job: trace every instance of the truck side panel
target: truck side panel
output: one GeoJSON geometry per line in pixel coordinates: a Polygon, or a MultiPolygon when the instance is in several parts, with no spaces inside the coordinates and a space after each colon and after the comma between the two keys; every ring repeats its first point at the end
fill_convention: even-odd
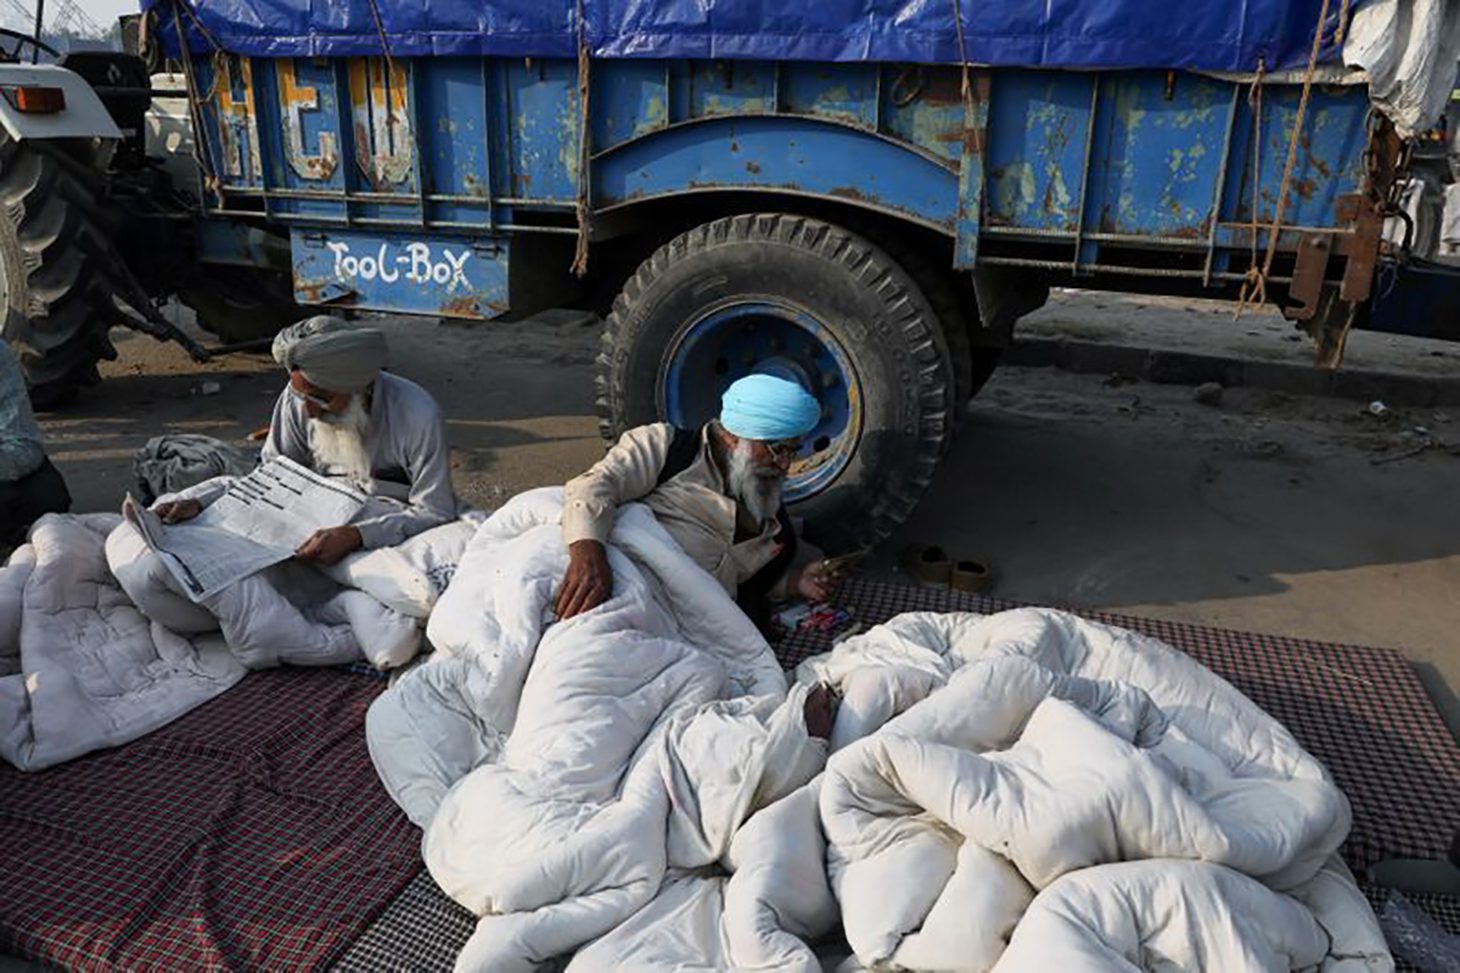
{"type": "MultiPolygon", "coordinates": [[[[194,61],[194,82],[202,96],[209,168],[220,192],[208,194],[213,215],[312,230],[393,233],[445,247],[524,232],[573,235],[580,184],[595,215],[679,194],[734,191],[806,195],[890,214],[954,237],[959,267],[986,262],[1084,276],[1120,274],[1221,284],[1239,280],[1250,263],[1254,223],[1271,222],[1283,180],[1299,91],[1296,86],[1250,84],[1177,72],[1070,72],[1009,69],[970,71],[968,114],[959,69],[898,65],[636,60],[592,62],[589,118],[582,117],[577,63],[568,60],[443,58],[256,59],[231,57],[194,61]]],[[[1337,208],[1362,186],[1368,107],[1364,88],[1314,88],[1289,183],[1279,248],[1295,252],[1303,232],[1330,235],[1336,260],[1323,273],[1335,281],[1355,240],[1354,219],[1337,208]]],[[[495,297],[454,313],[489,316],[500,303],[495,297]]],[[[1272,282],[1287,282],[1291,258],[1278,265],[1272,282]]],[[[348,287],[334,299],[353,301],[348,287]]]]}

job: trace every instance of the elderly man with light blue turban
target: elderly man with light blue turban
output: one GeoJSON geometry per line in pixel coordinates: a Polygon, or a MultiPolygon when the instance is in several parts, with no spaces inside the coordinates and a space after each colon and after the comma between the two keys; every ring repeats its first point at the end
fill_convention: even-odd
{"type": "Polygon", "coordinates": [[[733,382],[723,395],[720,417],[697,430],[681,430],[663,422],[629,430],[596,466],[567,484],[563,531],[570,555],[569,567],[555,599],[558,617],[567,618],[601,605],[613,592],[613,578],[604,547],[620,504],[644,502],[689,556],[721,583],[759,625],[767,622],[770,602],[794,594],[813,600],[824,600],[831,580],[821,570],[818,553],[797,539],[782,502],[782,487],[803,440],[820,422],[821,410],[816,399],[794,380],[757,373],[733,382]]]}

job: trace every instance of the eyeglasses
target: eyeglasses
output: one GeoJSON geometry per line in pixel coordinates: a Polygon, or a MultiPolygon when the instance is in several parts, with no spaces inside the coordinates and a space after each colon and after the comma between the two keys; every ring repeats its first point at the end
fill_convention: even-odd
{"type": "Polygon", "coordinates": [[[326,399],[306,393],[300,391],[292,385],[287,386],[289,392],[297,399],[307,404],[312,404],[318,408],[328,411],[334,407],[333,399],[326,399]]]}
{"type": "Polygon", "coordinates": [[[799,453],[802,447],[802,440],[767,441],[763,441],[763,445],[776,462],[793,460],[799,453]]]}

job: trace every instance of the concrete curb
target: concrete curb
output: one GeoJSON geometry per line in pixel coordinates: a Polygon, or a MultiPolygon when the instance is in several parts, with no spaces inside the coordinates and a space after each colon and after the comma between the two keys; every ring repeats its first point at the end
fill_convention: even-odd
{"type": "Polygon", "coordinates": [[[1029,367],[1053,367],[1074,373],[1119,374],[1158,384],[1198,385],[1205,382],[1217,382],[1226,387],[1251,387],[1296,394],[1335,397],[1367,402],[1380,399],[1390,406],[1421,408],[1460,405],[1460,378],[1343,368],[1330,373],[1308,365],[1237,359],[1165,349],[1141,348],[1067,338],[1018,338],[1003,357],[1002,364],[1029,367]]]}

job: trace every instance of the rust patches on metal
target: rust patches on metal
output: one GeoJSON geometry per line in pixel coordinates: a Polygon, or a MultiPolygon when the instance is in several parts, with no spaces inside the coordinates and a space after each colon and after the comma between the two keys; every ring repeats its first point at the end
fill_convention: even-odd
{"type": "Polygon", "coordinates": [[[280,58],[274,62],[284,122],[286,157],[291,167],[300,178],[318,181],[328,180],[339,164],[337,133],[323,129],[318,136],[319,154],[308,154],[305,145],[303,111],[319,111],[318,89],[298,84],[294,58],[280,58]]]}
{"type": "Polygon", "coordinates": [[[326,289],[340,286],[340,282],[331,278],[327,279],[300,279],[296,276],[295,295],[296,303],[307,304],[324,304],[349,306],[356,303],[359,295],[353,290],[347,290],[333,297],[326,296],[326,289]]]}
{"type": "Polygon", "coordinates": [[[225,54],[214,59],[215,81],[220,142],[225,173],[252,181],[262,176],[262,165],[255,124],[256,113],[251,61],[245,57],[225,54]],[[235,98],[233,72],[236,65],[242,98],[235,98]],[[246,167],[244,161],[245,154],[248,160],[246,167]]]}
{"type": "Polygon", "coordinates": [[[1051,178],[1047,181],[1041,204],[1043,212],[1048,215],[1054,215],[1061,209],[1056,199],[1055,189],[1056,185],[1055,180],[1051,178]]]}
{"type": "Polygon", "coordinates": [[[463,185],[467,195],[477,196],[483,198],[489,198],[490,194],[489,190],[483,180],[473,173],[466,173],[463,178],[463,185]]]}
{"type": "Polygon", "coordinates": [[[375,188],[405,182],[413,165],[414,144],[406,105],[407,75],[403,66],[383,58],[359,57],[348,59],[348,73],[357,161],[363,173],[375,188]]]}
{"type": "Polygon", "coordinates": [[[955,69],[929,71],[919,93],[918,100],[929,106],[962,106],[962,87],[961,76],[955,69]]]}
{"type": "Polygon", "coordinates": [[[850,201],[872,205],[878,204],[879,200],[868,196],[856,187],[846,186],[829,189],[829,195],[850,201]]]}
{"type": "Polygon", "coordinates": [[[1288,294],[1289,301],[1283,309],[1284,316],[1293,321],[1305,321],[1313,318],[1317,312],[1329,261],[1333,248],[1332,235],[1323,233],[1306,233],[1300,240],[1288,294]]]}
{"type": "Polygon", "coordinates": [[[1382,211],[1372,198],[1362,194],[1351,194],[1340,198],[1338,208],[1340,218],[1353,222],[1352,244],[1341,285],[1340,295],[1343,300],[1355,303],[1365,301],[1370,296],[1381,243],[1384,219],[1382,211]]]}
{"type": "Polygon", "coordinates": [[[477,318],[482,317],[476,295],[468,294],[448,299],[439,306],[439,312],[442,316],[457,318],[477,318]]]}

